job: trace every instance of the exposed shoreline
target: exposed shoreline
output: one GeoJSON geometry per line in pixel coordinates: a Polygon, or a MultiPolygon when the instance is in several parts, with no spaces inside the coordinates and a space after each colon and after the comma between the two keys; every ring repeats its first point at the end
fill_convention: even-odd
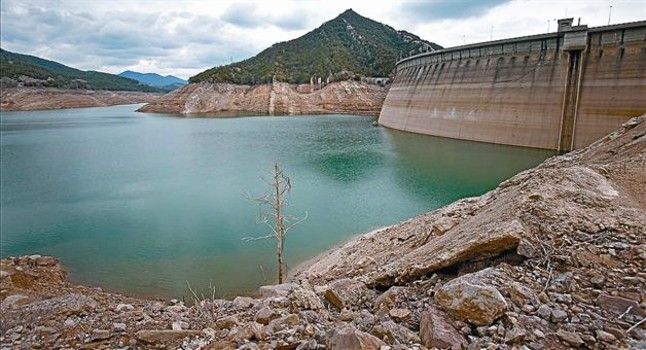
{"type": "Polygon", "coordinates": [[[0,97],[0,111],[25,111],[48,110],[95,107],[144,103],[148,103],[160,98],[161,94],[135,91],[121,91],[70,89],[26,87],[18,87],[16,88],[3,88],[0,97]]]}
{"type": "Polygon", "coordinates": [[[146,112],[180,114],[189,116],[193,114],[224,113],[256,113],[262,115],[340,114],[358,114],[375,116],[379,114],[388,90],[383,87],[356,81],[338,81],[322,87],[308,84],[296,85],[278,82],[272,84],[250,85],[241,85],[218,83],[193,83],[173,91],[142,107],[137,111],[146,112]]]}
{"type": "Polygon", "coordinates": [[[401,224],[402,222],[401,222],[385,226],[366,232],[355,234],[349,238],[341,242],[336,244],[322,252],[311,257],[303,261],[288,271],[288,281],[294,281],[298,279],[297,276],[307,273],[310,268],[324,260],[327,260],[336,252],[343,249],[357,240],[363,237],[369,237],[397,225],[401,224]]]}

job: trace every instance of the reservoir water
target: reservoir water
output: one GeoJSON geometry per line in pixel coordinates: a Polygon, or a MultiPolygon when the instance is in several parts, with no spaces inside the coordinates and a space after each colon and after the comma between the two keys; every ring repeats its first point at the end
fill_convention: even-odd
{"type": "Polygon", "coordinates": [[[548,151],[439,138],[400,132],[372,126],[373,117],[339,115],[283,117],[194,118],[137,113],[137,105],[31,112],[2,112],[1,117],[1,173],[0,232],[2,257],[30,254],[54,255],[62,260],[74,281],[131,294],[175,298],[187,295],[187,282],[202,292],[212,283],[223,296],[252,291],[259,285],[275,282],[274,241],[244,242],[244,237],[266,234],[266,227],[258,222],[258,208],[244,194],[260,195],[269,189],[265,181],[274,161],[280,162],[292,181],[289,212],[295,216],[308,212],[308,219],[290,232],[286,244],[288,268],[354,236],[420,214],[461,198],[482,194],[518,172],[536,165],[554,153],[548,151]]]}

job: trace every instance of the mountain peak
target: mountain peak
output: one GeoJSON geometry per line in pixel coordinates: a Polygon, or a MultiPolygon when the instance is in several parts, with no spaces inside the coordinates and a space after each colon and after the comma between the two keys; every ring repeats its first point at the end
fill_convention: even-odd
{"type": "Polygon", "coordinates": [[[163,76],[159,74],[155,73],[142,73],[128,70],[118,74],[121,76],[136,80],[142,84],[159,88],[165,90],[171,90],[183,85],[186,84],[186,81],[171,75],[163,76]]]}
{"type": "Polygon", "coordinates": [[[423,40],[409,33],[395,30],[391,27],[360,15],[351,9],[347,9],[335,18],[324,23],[312,31],[296,39],[275,44],[253,57],[237,63],[212,68],[190,78],[189,82],[222,82],[238,84],[257,84],[270,82],[274,80],[292,83],[308,83],[314,81],[332,79],[351,76],[386,76],[390,74],[397,60],[403,56],[440,48],[437,44],[423,40]]]}

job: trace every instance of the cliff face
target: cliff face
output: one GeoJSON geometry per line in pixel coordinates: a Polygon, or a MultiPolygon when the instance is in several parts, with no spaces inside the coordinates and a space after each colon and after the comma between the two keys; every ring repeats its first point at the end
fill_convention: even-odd
{"type": "Polygon", "coordinates": [[[172,113],[179,114],[210,113],[250,113],[283,115],[306,114],[344,113],[378,115],[387,92],[386,88],[361,82],[349,81],[333,82],[321,89],[313,89],[309,84],[297,85],[292,85],[285,83],[266,84],[253,86],[215,83],[194,83],[174,91],[142,107],[139,111],[144,112],[172,113]]]}
{"type": "Polygon", "coordinates": [[[112,348],[128,346],[133,348],[232,349],[312,349],[355,350],[400,349],[503,349],[642,348],[646,337],[646,304],[644,264],[646,260],[646,115],[625,123],[620,129],[584,149],[550,159],[539,166],[516,175],[483,196],[463,200],[396,225],[361,236],[321,256],[294,276],[291,283],[261,287],[256,298],[238,297],[230,301],[209,297],[189,307],[176,300],[165,302],[131,298],[69,283],[64,271],[54,258],[37,256],[1,259],[0,289],[2,346],[17,348],[112,348]]]}
{"type": "Polygon", "coordinates": [[[19,87],[17,88],[3,88],[0,93],[0,110],[13,111],[59,109],[71,108],[92,107],[138,103],[151,102],[158,98],[160,94],[131,91],[77,90],[50,88],[35,88],[19,87]]]}

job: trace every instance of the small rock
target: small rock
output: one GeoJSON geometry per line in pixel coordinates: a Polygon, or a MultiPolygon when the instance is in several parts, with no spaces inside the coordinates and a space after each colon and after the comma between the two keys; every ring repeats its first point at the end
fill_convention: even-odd
{"type": "Polygon", "coordinates": [[[518,343],[519,343],[525,339],[526,333],[525,329],[522,328],[518,326],[514,326],[511,330],[506,333],[505,338],[505,342],[509,344],[518,343]]]}
{"type": "Polygon", "coordinates": [[[538,338],[545,338],[545,334],[540,330],[539,329],[535,329],[533,332],[534,335],[538,338]]]}
{"type": "Polygon", "coordinates": [[[516,282],[511,282],[506,289],[510,296],[511,301],[517,305],[522,306],[529,303],[534,304],[538,304],[538,298],[534,292],[531,289],[516,282]]]}
{"type": "Polygon", "coordinates": [[[290,296],[290,299],[294,305],[302,310],[319,310],[325,308],[320,298],[316,294],[315,292],[309,289],[302,288],[298,288],[293,290],[290,296]]]}
{"type": "Polygon", "coordinates": [[[554,309],[551,313],[551,318],[552,322],[557,323],[567,320],[568,315],[565,311],[558,309],[554,309]]]}
{"type": "Polygon", "coordinates": [[[110,338],[110,333],[108,330],[98,329],[94,329],[92,332],[91,336],[91,340],[94,341],[105,340],[110,338]]]}
{"type": "Polygon", "coordinates": [[[538,308],[537,313],[538,316],[546,320],[549,320],[551,316],[552,312],[551,308],[548,305],[544,304],[538,308]]]}
{"type": "Polygon", "coordinates": [[[605,278],[601,275],[594,275],[590,280],[590,281],[594,286],[598,287],[602,286],[605,280],[605,278]]]}
{"type": "Polygon", "coordinates": [[[76,321],[75,320],[71,318],[67,318],[64,322],[64,326],[67,328],[70,328],[75,326],[76,325],[76,321]]]}
{"type": "Polygon", "coordinates": [[[584,344],[584,342],[580,336],[576,333],[564,330],[565,329],[559,329],[556,333],[557,336],[563,341],[571,345],[576,347],[580,346],[584,344]]]}
{"type": "Polygon", "coordinates": [[[232,302],[232,306],[235,308],[240,309],[246,309],[252,307],[256,302],[256,300],[252,298],[248,297],[240,297],[240,296],[235,298],[232,302]]]}
{"type": "Polygon", "coordinates": [[[393,286],[383,293],[376,298],[373,304],[373,308],[376,310],[389,310],[399,303],[406,301],[408,292],[408,288],[399,286],[393,286]]]}
{"type": "Polygon", "coordinates": [[[189,324],[184,321],[175,321],[171,323],[171,329],[174,330],[178,330],[187,329],[189,328],[189,324]]]}
{"type": "Polygon", "coordinates": [[[210,343],[206,348],[206,349],[211,350],[233,350],[237,349],[237,345],[235,342],[227,340],[220,340],[210,343]]]}
{"type": "Polygon", "coordinates": [[[36,260],[36,264],[39,266],[53,266],[57,264],[57,260],[53,257],[49,256],[45,256],[37,259],[36,260]]]}
{"type": "Polygon", "coordinates": [[[125,323],[113,323],[112,328],[114,332],[125,332],[127,329],[127,327],[125,323]]]}
{"type": "Polygon", "coordinates": [[[597,339],[605,342],[612,343],[616,341],[617,339],[614,335],[605,331],[601,330],[596,330],[595,334],[597,339]]]}
{"type": "Polygon", "coordinates": [[[15,294],[7,296],[1,303],[2,308],[17,308],[21,306],[29,303],[30,299],[28,296],[21,294],[15,294]]]}
{"type": "Polygon", "coordinates": [[[532,258],[536,256],[536,250],[534,246],[529,242],[527,240],[521,239],[517,247],[517,254],[524,257],[531,258],[532,258]]]}
{"type": "Polygon", "coordinates": [[[35,328],[35,331],[41,335],[52,334],[56,333],[57,331],[55,328],[51,327],[41,326],[39,326],[35,328]]]}
{"type": "Polygon", "coordinates": [[[376,336],[380,339],[385,340],[391,343],[420,343],[420,337],[416,333],[405,327],[392,321],[385,321],[373,327],[372,334],[376,336]]]}
{"type": "Polygon", "coordinates": [[[390,310],[389,314],[393,319],[402,320],[408,318],[411,314],[410,310],[402,308],[396,308],[390,310]]]}

